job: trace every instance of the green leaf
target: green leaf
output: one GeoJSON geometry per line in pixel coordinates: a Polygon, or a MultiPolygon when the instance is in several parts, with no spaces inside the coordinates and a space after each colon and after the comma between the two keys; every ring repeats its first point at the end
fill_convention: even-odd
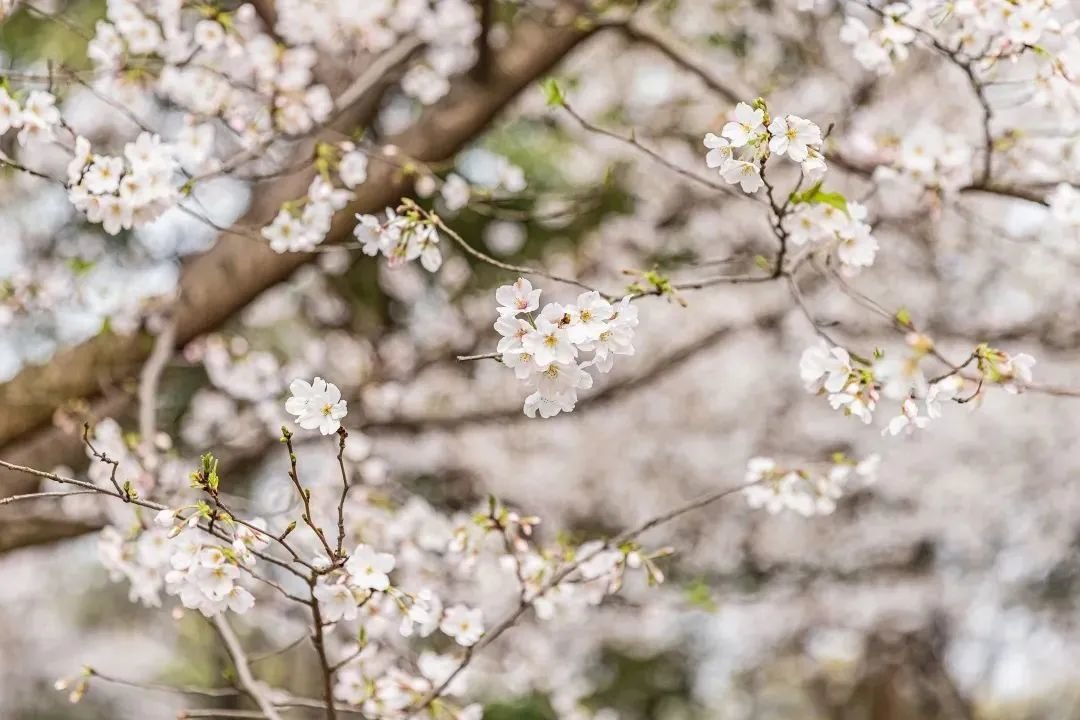
{"type": "Polygon", "coordinates": [[[561,88],[556,79],[552,77],[547,77],[541,83],[541,87],[545,94],[547,105],[550,107],[560,107],[565,105],[565,99],[561,88]]]}
{"type": "Polygon", "coordinates": [[[789,201],[793,204],[796,204],[809,202],[808,198],[812,196],[821,189],[823,182],[819,181],[812,187],[802,192],[793,191],[789,197],[789,201]]]}
{"type": "Polygon", "coordinates": [[[801,193],[793,193],[790,199],[793,204],[805,203],[808,204],[824,204],[833,207],[842,211],[850,216],[847,201],[844,195],[838,192],[830,192],[823,190],[821,180],[812,187],[801,193]]]}

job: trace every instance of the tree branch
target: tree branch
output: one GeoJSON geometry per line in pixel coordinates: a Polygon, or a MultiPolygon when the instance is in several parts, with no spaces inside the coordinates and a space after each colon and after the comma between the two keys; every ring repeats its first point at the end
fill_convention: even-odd
{"type": "Polygon", "coordinates": [[[214,626],[217,630],[223,641],[236,669],[238,681],[243,689],[257,705],[263,716],[271,720],[282,720],[274,705],[265,695],[266,691],[263,685],[257,681],[252,673],[244,650],[233,630],[222,613],[213,617],[214,626]]]}

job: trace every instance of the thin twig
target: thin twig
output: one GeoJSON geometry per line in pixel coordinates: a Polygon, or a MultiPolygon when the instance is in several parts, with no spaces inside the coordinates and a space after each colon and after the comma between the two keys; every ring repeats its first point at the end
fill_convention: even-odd
{"type": "Polygon", "coordinates": [[[310,489],[303,487],[299,479],[297,464],[297,458],[292,441],[293,434],[286,428],[282,427],[282,439],[288,449],[290,467],[288,475],[299,495],[303,506],[302,518],[321,543],[331,564],[337,563],[338,558],[329,544],[322,528],[315,525],[310,500],[310,489]]]}
{"type": "Polygon", "coordinates": [[[280,715],[266,694],[266,688],[252,674],[246,654],[239,640],[223,614],[219,614],[213,617],[213,623],[223,641],[235,667],[238,680],[242,688],[251,698],[265,717],[269,720],[282,720],[280,715]]]}
{"type": "Polygon", "coordinates": [[[0,499],[0,505],[4,505],[26,500],[31,500],[45,498],[59,498],[83,495],[90,495],[97,494],[97,490],[81,490],[79,491],[58,491],[30,493],[10,496],[0,499]]]}
{"type": "MultiPolygon", "coordinates": [[[[484,253],[465,241],[463,237],[451,228],[436,214],[423,209],[406,199],[406,204],[410,207],[418,210],[432,223],[453,240],[463,250],[471,256],[497,268],[516,273],[543,277],[553,281],[571,285],[589,291],[596,289],[576,279],[563,277],[539,268],[515,265],[497,260],[484,253]]],[[[601,292],[601,295],[608,299],[614,299],[609,295],[601,292]]]]}
{"type": "Polygon", "coordinates": [[[94,457],[102,462],[111,466],[110,481],[116,491],[117,495],[122,498],[125,502],[131,502],[133,498],[132,494],[127,487],[121,488],[116,478],[120,462],[109,457],[103,452],[98,451],[89,438],[91,424],[88,422],[83,425],[83,441],[94,457]]]}
{"type": "MultiPolygon", "coordinates": [[[[136,506],[157,511],[172,509],[159,503],[143,500],[136,497],[126,497],[124,493],[98,486],[92,483],[21,465],[0,460],[0,467],[17,472],[30,475],[60,483],[80,487],[98,494],[119,499],[136,506]]],[[[286,562],[258,550],[251,550],[255,556],[279,567],[305,580],[308,578],[286,562]]],[[[232,540],[218,529],[199,523],[197,528],[229,544],[232,540]]]]}
{"type": "MultiPolygon", "coordinates": [[[[815,333],[831,347],[843,347],[843,345],[831,337],[821,326],[806,303],[798,286],[797,282],[792,275],[786,276],[790,293],[797,306],[812,327],[815,333]]],[[[867,358],[848,350],[848,352],[852,359],[869,366],[873,363],[867,358]]]]}
{"type": "Polygon", "coordinates": [[[133,681],[104,674],[93,668],[86,668],[86,672],[92,677],[97,678],[108,683],[137,689],[189,695],[194,695],[217,698],[222,697],[238,696],[241,692],[234,687],[222,687],[218,688],[184,685],[175,686],[158,683],[133,681]]]}
{"type": "Polygon", "coordinates": [[[345,503],[351,486],[348,477],[343,457],[346,446],[348,431],[342,426],[338,429],[339,441],[339,449],[337,455],[337,460],[339,467],[342,484],[342,488],[337,509],[337,524],[338,530],[336,550],[337,557],[343,557],[343,546],[346,534],[345,527],[345,503]]]}
{"type": "Polygon", "coordinates": [[[254,664],[275,657],[282,655],[295,648],[307,640],[308,634],[304,633],[286,645],[278,649],[256,654],[249,655],[249,664],[254,664]]]}
{"type": "Polygon", "coordinates": [[[754,200],[753,197],[733,190],[730,186],[720,184],[701,176],[674,163],[658,153],[642,144],[634,136],[626,137],[600,127],[585,119],[564,101],[562,106],[569,116],[583,129],[589,132],[613,139],[646,155],[664,167],[681,176],[715,191],[721,192],[736,197],[754,200]]]}

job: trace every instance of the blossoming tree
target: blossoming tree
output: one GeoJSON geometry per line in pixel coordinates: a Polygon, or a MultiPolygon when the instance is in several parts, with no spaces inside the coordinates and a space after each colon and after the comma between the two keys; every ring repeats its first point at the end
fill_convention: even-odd
{"type": "MultiPolygon", "coordinates": [[[[191,2],[108,0],[103,6],[4,2],[5,27],[46,38],[25,48],[8,43],[0,83],[0,129],[11,251],[0,257],[0,375],[0,549],[7,551],[94,532],[102,568],[164,623],[202,617],[229,656],[230,671],[210,686],[161,688],[197,698],[242,697],[243,708],[184,704],[179,716],[474,719],[503,691],[545,693],[560,718],[617,717],[579,670],[591,656],[561,646],[551,626],[584,624],[629,590],[645,610],[671,602],[661,585],[688,548],[651,542],[645,533],[702,515],[795,515],[825,527],[890,471],[887,448],[971,422],[973,408],[1000,425],[1027,403],[1079,397],[1075,367],[1054,362],[1044,377],[1025,327],[1046,321],[1045,337],[1061,336],[1077,305],[1067,279],[1042,278],[1039,290],[1009,304],[988,278],[1005,269],[980,242],[989,234],[1038,243],[1040,268],[1074,258],[1080,215],[1074,158],[1080,90],[1080,17],[1069,3],[1051,0],[782,0],[765,9],[753,3],[545,2],[442,0],[191,2]],[[422,491],[417,478],[445,478],[454,449],[474,463],[503,456],[502,474],[544,480],[576,501],[569,464],[591,467],[588,415],[631,392],[645,404],[623,419],[640,433],[664,414],[694,414],[692,404],[671,403],[664,377],[747,326],[772,327],[798,324],[800,347],[755,347],[738,364],[762,366],[740,400],[740,419],[771,412],[760,397],[795,406],[799,392],[842,429],[817,457],[777,436],[708,470],[714,481],[692,498],[655,480],[646,508],[615,528],[567,528],[531,515],[536,489],[471,488],[459,503],[422,491]],[[425,436],[500,425],[500,441],[425,450],[425,436]],[[269,679],[259,661],[296,654],[311,676],[269,679]],[[274,624],[297,634],[268,651],[251,646],[257,630],[274,624]],[[899,278],[921,245],[933,268],[899,278]],[[512,633],[526,634],[545,663],[514,647],[512,633]],[[661,75],[619,87],[659,57],[661,75]],[[897,117],[898,98],[928,112],[897,117]],[[613,47],[648,53],[625,61],[613,47]]],[[[87,662],[81,673],[56,667],[57,686],[83,707],[98,687],[148,684],[87,662]]],[[[711,394],[725,376],[703,366],[692,381],[711,394]]]]}

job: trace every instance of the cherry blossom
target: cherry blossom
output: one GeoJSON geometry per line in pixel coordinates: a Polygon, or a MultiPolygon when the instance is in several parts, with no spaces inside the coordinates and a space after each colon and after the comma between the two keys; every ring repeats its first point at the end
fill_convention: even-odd
{"type": "Polygon", "coordinates": [[[339,583],[320,583],[313,592],[314,596],[320,604],[323,618],[326,622],[336,622],[340,620],[355,620],[358,612],[357,602],[353,592],[347,585],[339,583]]]}
{"type": "Polygon", "coordinates": [[[304,429],[318,429],[322,435],[330,435],[337,431],[340,426],[340,421],[347,415],[347,402],[341,399],[341,393],[337,386],[317,377],[311,383],[298,379],[290,384],[291,397],[286,401],[285,408],[288,413],[295,415],[297,424],[304,429]]]}
{"type": "Polygon", "coordinates": [[[919,409],[914,399],[909,398],[903,401],[901,414],[891,419],[886,428],[882,431],[883,435],[887,434],[895,436],[901,433],[910,434],[916,429],[925,429],[929,423],[929,417],[919,415],[919,409]]]}
{"type": "Polygon", "coordinates": [[[500,305],[498,309],[499,314],[504,317],[508,315],[513,316],[523,313],[531,313],[539,308],[540,289],[533,289],[532,285],[527,279],[519,278],[516,282],[510,285],[500,287],[496,292],[496,300],[500,305]]]}
{"type": "Polygon", "coordinates": [[[471,609],[463,605],[455,605],[446,609],[440,624],[440,631],[451,637],[461,646],[470,647],[476,644],[484,634],[484,628],[482,614],[479,609],[471,609]]]}
{"type": "Polygon", "coordinates": [[[360,545],[354,551],[344,567],[349,574],[349,581],[352,586],[362,589],[385,591],[390,586],[389,575],[395,565],[395,560],[393,556],[387,553],[379,553],[367,545],[360,545]]]}
{"type": "Polygon", "coordinates": [[[732,159],[733,152],[728,140],[712,133],[706,133],[704,140],[704,146],[710,150],[706,155],[706,165],[710,168],[721,168],[727,161],[732,159]]]}
{"type": "Polygon", "coordinates": [[[734,113],[734,119],[725,125],[722,132],[723,137],[729,141],[732,148],[740,148],[758,138],[764,131],[764,124],[765,112],[760,108],[754,108],[745,103],[741,102],[736,106],[734,113]]]}
{"type": "Polygon", "coordinates": [[[748,463],[745,478],[747,485],[741,490],[751,508],[764,508],[769,514],[776,514],[788,509],[805,517],[831,514],[835,511],[837,502],[847,488],[870,484],[875,481],[879,456],[873,455],[858,463],[841,455],[833,458],[832,463],[824,467],[809,466],[789,468],[783,467],[770,457],[754,457],[748,463]]]}
{"type": "Polygon", "coordinates": [[[795,162],[801,163],[807,160],[809,156],[810,147],[822,144],[822,137],[820,129],[813,123],[803,118],[792,115],[775,118],[769,126],[770,135],[769,148],[773,153],[786,154],[795,162]]]}
{"type": "Polygon", "coordinates": [[[571,340],[567,326],[570,323],[563,321],[567,314],[562,306],[555,304],[548,304],[535,322],[534,329],[522,339],[522,347],[533,356],[537,365],[541,368],[545,368],[554,362],[565,364],[571,363],[577,355],[577,349],[571,340]]]}
{"type": "Polygon", "coordinates": [[[841,392],[847,384],[852,371],[850,357],[847,351],[839,347],[831,347],[824,342],[808,348],[803,352],[799,364],[802,380],[808,391],[817,392],[823,389],[831,393],[841,392]]]}
{"type": "Polygon", "coordinates": [[[381,254],[387,258],[391,267],[398,267],[417,258],[426,271],[435,272],[441,267],[443,258],[439,246],[440,236],[433,222],[422,218],[413,210],[402,208],[402,215],[391,209],[386,209],[386,220],[380,220],[374,215],[356,215],[358,222],[354,230],[355,237],[361,242],[364,254],[373,256],[381,254]]]}
{"type": "Polygon", "coordinates": [[[739,184],[744,192],[752,194],[765,185],[761,177],[759,166],[752,162],[741,160],[731,160],[723,166],[721,173],[726,182],[733,184],[739,184]]]}
{"type": "Polygon", "coordinates": [[[179,196],[174,180],[178,167],[173,147],[161,141],[159,136],[144,132],[132,143],[125,144],[123,157],[92,154],[90,144],[83,138],[77,138],[75,156],[66,169],[70,184],[68,195],[73,205],[84,213],[90,222],[100,223],[104,231],[111,235],[153,222],[176,202],[179,196]]]}

